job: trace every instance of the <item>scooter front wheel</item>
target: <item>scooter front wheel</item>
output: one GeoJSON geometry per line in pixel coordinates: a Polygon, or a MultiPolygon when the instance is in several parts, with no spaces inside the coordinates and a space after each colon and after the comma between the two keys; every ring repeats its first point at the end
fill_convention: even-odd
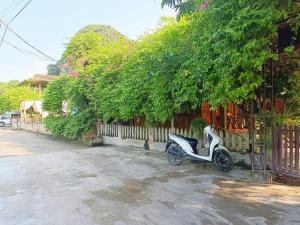
{"type": "Polygon", "coordinates": [[[169,148],[167,151],[167,159],[169,163],[170,164],[174,166],[177,166],[181,164],[183,160],[182,156],[177,155],[171,152],[169,148]]]}
{"type": "Polygon", "coordinates": [[[213,161],[216,167],[220,170],[224,172],[228,172],[232,170],[233,166],[233,160],[230,154],[227,150],[221,148],[216,151],[214,155],[213,161]]]}

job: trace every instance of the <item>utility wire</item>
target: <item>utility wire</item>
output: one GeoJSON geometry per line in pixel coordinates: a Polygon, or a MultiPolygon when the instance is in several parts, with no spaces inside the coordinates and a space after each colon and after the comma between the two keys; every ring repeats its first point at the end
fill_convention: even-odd
{"type": "Polygon", "coordinates": [[[33,1],[31,0],[29,0],[18,12],[7,24],[3,35],[1,40],[0,47],[1,47],[6,34],[7,30],[9,27],[9,26],[22,11],[33,1]]]}
{"type": "Polygon", "coordinates": [[[12,12],[22,4],[23,4],[25,0],[20,0],[16,1],[9,6],[3,9],[0,9],[0,16],[1,14],[4,19],[7,15],[9,15],[10,12],[12,12]]]}
{"type": "Polygon", "coordinates": [[[26,0],[17,0],[15,1],[6,7],[2,9],[0,9],[0,12],[3,13],[7,13],[7,11],[13,10],[17,7],[23,2],[26,0]]]}
{"type": "Polygon", "coordinates": [[[29,0],[18,12],[8,23],[7,25],[8,27],[10,23],[13,22],[18,15],[33,1],[31,0],[29,0]]]}
{"type": "Polygon", "coordinates": [[[56,62],[58,61],[56,60],[45,53],[38,49],[32,45],[27,41],[24,39],[19,35],[12,29],[9,27],[0,19],[0,24],[1,24],[7,28],[7,30],[8,30],[16,36],[21,40],[27,45],[29,46],[36,51],[51,61],[56,62]]]}
{"type": "Polygon", "coordinates": [[[26,56],[27,55],[25,54],[34,56],[40,59],[48,61],[49,60],[44,57],[42,57],[39,55],[25,49],[20,48],[9,42],[5,41],[4,42],[5,44],[10,46],[15,49],[22,54],[26,56]]]}
{"type": "Polygon", "coordinates": [[[6,41],[4,41],[4,43],[12,47],[25,56],[27,55],[25,55],[23,50],[10,43],[6,41]]]}

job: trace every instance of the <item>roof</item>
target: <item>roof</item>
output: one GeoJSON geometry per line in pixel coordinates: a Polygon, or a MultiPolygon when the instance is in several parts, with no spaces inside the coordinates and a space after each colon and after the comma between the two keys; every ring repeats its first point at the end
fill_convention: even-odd
{"type": "Polygon", "coordinates": [[[55,75],[47,75],[37,74],[35,75],[31,78],[28,80],[41,81],[46,81],[48,82],[55,79],[57,76],[55,75]]]}
{"type": "Polygon", "coordinates": [[[42,115],[42,117],[46,117],[48,114],[47,112],[43,111],[43,106],[42,108],[43,102],[40,100],[25,100],[20,103],[20,110],[21,112],[26,111],[31,108],[34,111],[32,112],[38,113],[42,115]]]}

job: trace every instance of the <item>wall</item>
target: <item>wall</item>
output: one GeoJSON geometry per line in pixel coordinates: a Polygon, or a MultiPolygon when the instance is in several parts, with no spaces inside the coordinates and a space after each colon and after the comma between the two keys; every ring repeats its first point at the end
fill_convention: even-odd
{"type": "MultiPolygon", "coordinates": [[[[174,129],[162,127],[149,128],[136,126],[131,126],[116,124],[105,124],[101,122],[98,122],[96,128],[97,126],[97,136],[101,136],[103,139],[103,144],[122,146],[129,146],[143,148],[147,140],[150,150],[164,152],[167,140],[170,133],[175,133],[180,134],[186,136],[193,137],[193,133],[189,130],[185,129],[174,129]]],[[[249,139],[247,133],[239,134],[232,134],[227,132],[220,132],[219,136],[220,136],[223,141],[223,143],[227,148],[231,150],[232,155],[235,162],[237,162],[240,160],[244,160],[246,164],[251,164],[251,160],[247,151],[249,144],[249,139]]],[[[205,143],[204,139],[199,139],[198,149],[199,153],[204,147],[205,143]]]]}
{"type": "MultiPolygon", "coordinates": [[[[129,146],[144,149],[146,140],[150,150],[155,151],[164,152],[165,150],[166,143],[168,139],[168,134],[172,132],[172,130],[168,128],[150,128],[129,126],[125,126],[114,124],[109,124],[97,123],[97,134],[96,136],[100,137],[101,141],[104,145],[129,146]]],[[[239,152],[231,152],[234,162],[238,162],[240,160],[244,160],[247,164],[251,164],[249,154],[245,154],[247,146],[249,140],[240,136],[226,134],[227,136],[220,135],[224,142],[225,146],[231,150],[239,150],[239,152]]],[[[14,128],[26,130],[37,133],[51,135],[50,131],[47,131],[44,125],[40,122],[23,122],[18,120],[12,122],[13,129],[14,128]]],[[[189,130],[178,129],[173,131],[176,133],[188,136],[192,136],[192,134],[189,130]]],[[[198,148],[202,148],[205,144],[203,140],[199,140],[198,148]]]]}
{"type": "MultiPolygon", "coordinates": [[[[99,121],[96,126],[97,136],[110,137],[113,138],[107,138],[107,143],[118,143],[123,145],[127,143],[129,144],[142,146],[144,145],[140,143],[145,143],[146,140],[148,140],[151,149],[151,145],[155,151],[156,146],[162,146],[155,143],[165,143],[168,141],[168,137],[170,133],[174,133],[190,137],[196,137],[191,130],[185,129],[158,127],[151,128],[135,126],[131,126],[116,124],[105,124],[99,121]]],[[[219,132],[219,136],[223,141],[224,145],[229,149],[233,151],[240,152],[246,152],[249,147],[249,135],[246,133],[234,134],[226,131],[224,132],[219,132]]],[[[200,147],[204,147],[205,143],[205,137],[198,139],[200,147]]]]}
{"type": "Polygon", "coordinates": [[[13,120],[12,123],[12,127],[17,129],[21,129],[33,132],[42,134],[46,134],[50,135],[52,134],[48,131],[46,129],[43,123],[39,122],[26,122],[18,120],[13,120]]]}

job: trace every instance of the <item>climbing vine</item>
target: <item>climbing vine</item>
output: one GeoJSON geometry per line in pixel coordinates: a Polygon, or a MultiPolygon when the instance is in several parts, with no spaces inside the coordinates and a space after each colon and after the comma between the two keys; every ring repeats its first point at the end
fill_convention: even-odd
{"type": "MultiPolygon", "coordinates": [[[[230,103],[240,103],[255,98],[255,90],[262,85],[262,65],[271,60],[277,62],[280,58],[274,47],[277,35],[278,24],[281,20],[292,26],[296,32],[299,22],[297,14],[300,4],[292,1],[262,0],[257,1],[241,0],[220,0],[196,1],[163,1],[163,4],[187,8],[178,8],[179,12],[184,12],[176,22],[172,19],[163,19],[161,26],[154,32],[145,35],[135,42],[129,40],[118,34],[118,38],[109,41],[97,33],[94,28],[76,35],[68,45],[62,60],[75,72],[77,78],[62,78],[52,83],[46,92],[44,105],[46,110],[50,111],[50,116],[48,120],[48,127],[66,136],[74,137],[89,128],[96,118],[100,118],[106,121],[126,121],[136,117],[145,117],[148,124],[163,123],[168,121],[176,114],[197,109],[203,101],[207,101],[213,108],[221,105],[226,106],[230,103]],[[68,115],[64,115],[60,112],[62,100],[67,101],[69,109],[68,115]],[[61,95],[57,94],[60,89],[61,95]]],[[[283,78],[281,88],[290,87],[292,81],[283,78]]]]}

